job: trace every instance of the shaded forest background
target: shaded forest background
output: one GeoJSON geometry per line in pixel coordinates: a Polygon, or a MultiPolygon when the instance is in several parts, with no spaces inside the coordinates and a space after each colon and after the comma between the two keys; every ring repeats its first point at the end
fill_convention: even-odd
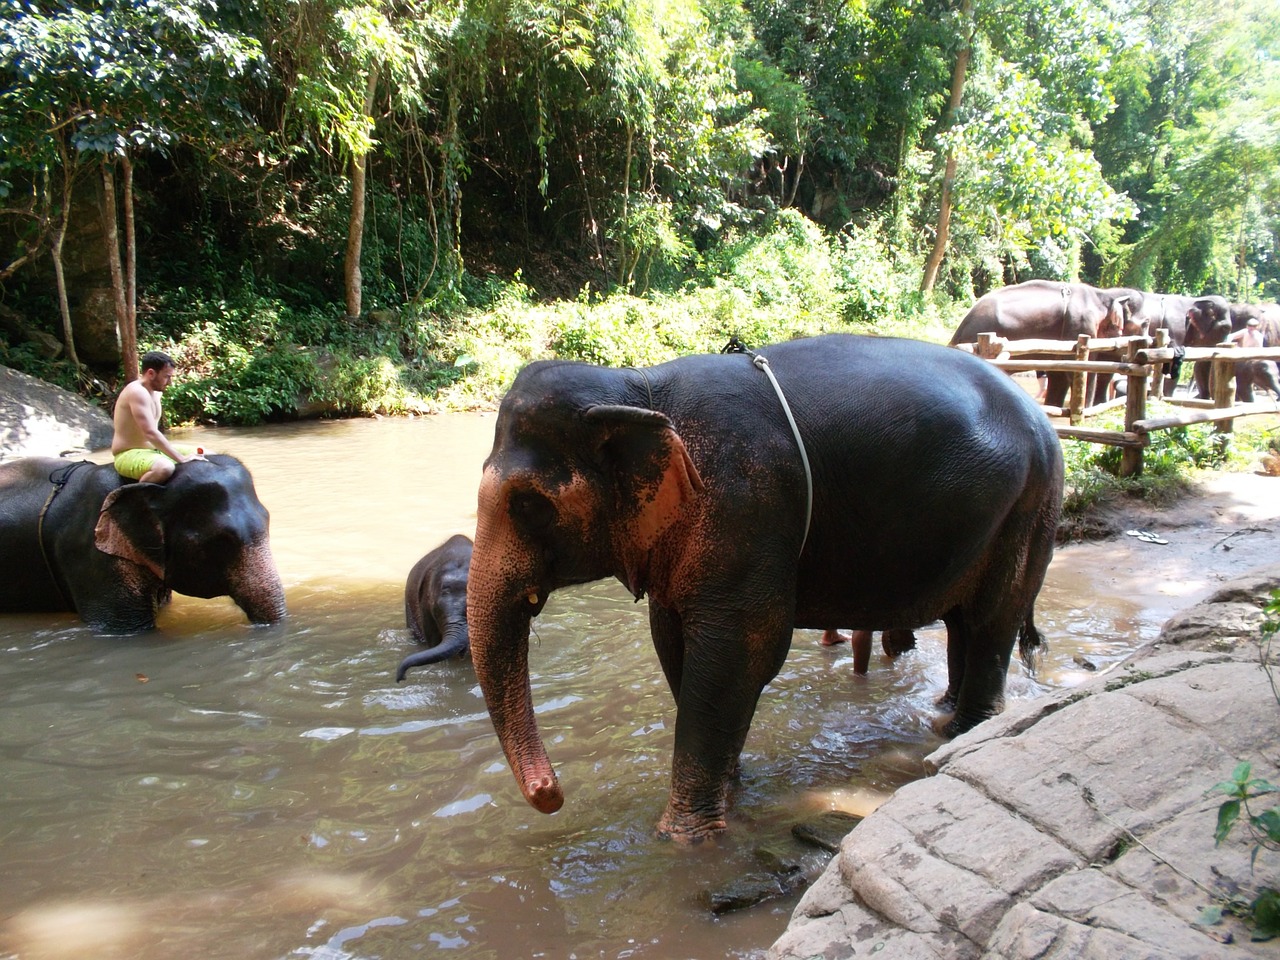
{"type": "Polygon", "coordinates": [[[1259,301],[1280,297],[1280,9],[1270,0],[438,0],[263,0],[233,4],[184,0],[66,3],[1,0],[0,18],[0,362],[81,390],[109,392],[135,369],[138,347],[170,350],[184,370],[169,399],[179,417],[239,423],[318,412],[405,411],[491,402],[522,363],[547,354],[633,365],[718,347],[732,334],[752,343],[832,329],[944,338],[974,298],[992,287],[1040,276],[1259,301]]]}

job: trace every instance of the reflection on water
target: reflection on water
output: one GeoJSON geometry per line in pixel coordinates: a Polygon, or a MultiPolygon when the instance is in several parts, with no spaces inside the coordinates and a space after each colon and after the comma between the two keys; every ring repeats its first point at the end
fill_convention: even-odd
{"type": "MultiPolygon", "coordinates": [[[[869,677],[855,677],[848,648],[822,648],[816,632],[798,631],[785,669],[760,700],[728,835],[689,850],[652,837],[667,791],[675,709],[649,643],[646,610],[612,580],[557,593],[536,623],[530,656],[539,722],[566,791],[565,809],[549,818],[526,806],[501,754],[469,663],[455,661],[420,670],[397,686],[394,667],[413,646],[403,623],[403,580],[414,561],[453,532],[473,533],[476,484],[492,438],[492,417],[456,415],[412,420],[357,421],[191,432],[197,443],[244,459],[272,516],[273,543],[291,614],[274,627],[249,627],[231,601],[176,597],[152,634],[129,638],[97,636],[67,615],[0,618],[0,957],[278,958],[465,957],[757,957],[782,932],[796,897],[714,920],[696,903],[699,892],[757,868],[760,847],[800,851],[788,833],[796,819],[830,808],[867,813],[897,786],[920,774],[920,759],[938,744],[928,727],[931,703],[945,687],[944,633],[922,630],[920,649],[893,663],[875,655],[869,677]]],[[[1039,682],[1062,686],[1087,675],[1077,658],[1104,668],[1154,629],[1131,604],[1094,595],[1092,575],[1055,563],[1038,616],[1054,647],[1039,682]]],[[[1014,668],[1010,695],[1034,696],[1043,688],[1014,668]]]]}

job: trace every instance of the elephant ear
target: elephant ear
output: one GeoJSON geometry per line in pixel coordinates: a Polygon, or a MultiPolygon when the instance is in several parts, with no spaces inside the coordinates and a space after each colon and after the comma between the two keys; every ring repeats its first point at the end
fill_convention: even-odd
{"type": "Polygon", "coordinates": [[[682,506],[703,490],[703,483],[683,441],[668,418],[660,412],[636,407],[616,405],[599,405],[588,408],[585,415],[587,422],[599,428],[595,455],[614,479],[619,511],[627,518],[627,542],[634,547],[646,552],[677,517],[682,506]]]}
{"type": "Polygon", "coordinates": [[[104,500],[95,529],[95,546],[103,552],[132,562],[146,569],[159,579],[164,581],[164,531],[153,502],[159,485],[138,482],[111,491],[104,500]]]}

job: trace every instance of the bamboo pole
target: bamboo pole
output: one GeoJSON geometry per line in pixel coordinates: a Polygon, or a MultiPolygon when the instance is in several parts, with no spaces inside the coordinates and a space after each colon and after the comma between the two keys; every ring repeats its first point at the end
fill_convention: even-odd
{"type": "Polygon", "coordinates": [[[1143,434],[1135,432],[1127,432],[1068,426],[1054,426],[1060,438],[1076,439],[1091,442],[1123,447],[1145,447],[1147,442],[1143,434]]]}
{"type": "MultiPolygon", "coordinates": [[[[1070,422],[1073,426],[1079,424],[1083,416],[1083,411],[1086,404],[1086,389],[1088,382],[1086,373],[1082,370],[1071,373],[1070,393],[1068,403],[1070,422]]],[[[1089,345],[1090,337],[1086,334],[1082,334],[1078,336],[1075,352],[1075,359],[1079,362],[1087,361],[1089,354],[1089,345]]]]}
{"type": "MultiPolygon", "coordinates": [[[[1125,435],[1134,434],[1133,425],[1145,418],[1148,380],[1145,374],[1130,374],[1128,378],[1125,401],[1125,435]]],[[[1135,447],[1126,445],[1123,449],[1120,470],[1120,477],[1136,476],[1141,473],[1143,468],[1143,448],[1149,440],[1146,434],[1139,434],[1144,442],[1142,446],[1135,447]]],[[[1126,349],[1128,359],[1133,360],[1140,349],[1144,349],[1147,344],[1136,340],[1130,342],[1126,349]]]]}

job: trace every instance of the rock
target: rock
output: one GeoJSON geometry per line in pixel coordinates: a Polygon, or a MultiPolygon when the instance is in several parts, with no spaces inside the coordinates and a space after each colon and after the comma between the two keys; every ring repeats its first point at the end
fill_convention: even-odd
{"type": "Polygon", "coordinates": [[[815,818],[793,826],[791,832],[797,839],[833,853],[837,852],[843,839],[863,818],[839,811],[830,811],[815,818]]]}
{"type": "Polygon", "coordinates": [[[82,289],[77,301],[71,311],[75,343],[79,359],[84,363],[98,365],[114,365],[121,361],[121,351],[118,327],[115,312],[115,298],[111,286],[93,286],[82,289]]]}
{"type": "Polygon", "coordinates": [[[804,886],[806,881],[800,869],[796,868],[793,872],[781,875],[769,873],[755,873],[746,875],[717,890],[703,891],[699,894],[699,901],[714,915],[720,915],[752,906],[768,900],[785,896],[804,886]]]}
{"type": "Polygon", "coordinates": [[[803,869],[802,859],[796,851],[791,849],[783,849],[776,846],[757,848],[754,852],[757,861],[771,873],[775,875],[783,875],[790,874],[803,869]]]}
{"type": "Polygon", "coordinates": [[[1268,676],[1258,665],[1261,605],[1280,582],[1280,571],[1273,568],[1244,576],[1166,624],[1161,640],[1079,686],[1020,703],[930,754],[925,763],[932,775],[905,785],[844,839],[826,871],[803,895],[783,936],[768,951],[769,960],[852,957],[1022,960],[1029,957],[1134,958],[1193,960],[1280,956],[1276,942],[1254,942],[1242,921],[1228,911],[1209,927],[1205,908],[1234,897],[1248,902],[1263,889],[1280,889],[1280,858],[1237,829],[1217,844],[1213,835],[1223,795],[1210,792],[1245,758],[1253,763],[1253,776],[1275,782],[1280,773],[1274,751],[1279,706],[1268,676]]]}
{"type": "Polygon", "coordinates": [[[1280,588],[1280,573],[1266,572],[1238,580],[1216,592],[1199,604],[1167,621],[1162,630],[1159,650],[1169,645],[1182,649],[1210,651],[1225,651],[1241,647],[1256,647],[1263,618],[1262,608],[1269,599],[1271,592],[1280,588]]]}
{"type": "Polygon", "coordinates": [[[112,421],[102,410],[77,395],[6,367],[0,367],[0,461],[30,456],[61,456],[65,454],[79,454],[109,446],[113,435],[112,421]]]}

